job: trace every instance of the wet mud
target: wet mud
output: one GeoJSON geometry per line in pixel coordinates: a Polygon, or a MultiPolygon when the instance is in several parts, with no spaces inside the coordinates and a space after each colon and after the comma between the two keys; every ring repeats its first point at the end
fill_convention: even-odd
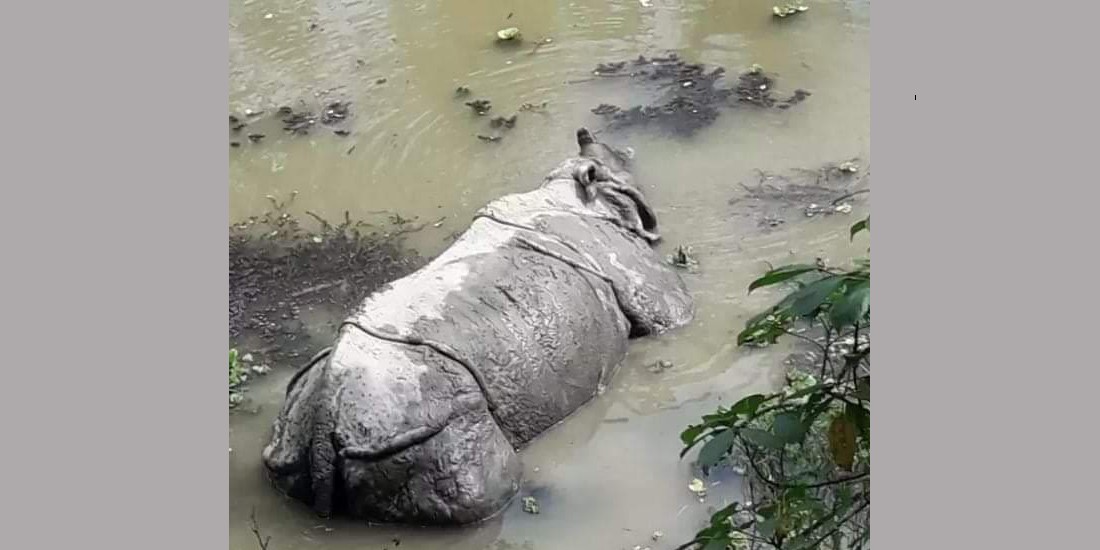
{"type": "Polygon", "coordinates": [[[404,246],[402,237],[425,226],[395,215],[381,223],[370,223],[348,217],[335,224],[307,212],[308,224],[288,212],[289,203],[279,203],[272,199],[273,208],[265,214],[234,225],[229,230],[229,345],[257,356],[257,361],[277,367],[296,366],[321,349],[330,345],[339,324],[365,297],[386,283],[404,276],[424,264],[424,259],[404,246]]]}

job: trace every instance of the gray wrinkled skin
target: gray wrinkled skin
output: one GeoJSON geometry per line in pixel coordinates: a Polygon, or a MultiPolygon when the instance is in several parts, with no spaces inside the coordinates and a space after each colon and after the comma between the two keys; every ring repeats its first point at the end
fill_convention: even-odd
{"type": "Polygon", "coordinates": [[[592,177],[632,186],[630,203],[650,218],[646,230],[656,229],[656,218],[632,182],[625,155],[593,140],[587,130],[578,130],[579,157],[565,160],[534,191],[502,197],[480,210],[469,229],[449,249],[418,272],[393,282],[368,298],[341,328],[334,346],[323,352],[293,378],[262,461],[278,489],[311,505],[320,515],[345,514],[370,521],[418,524],[464,524],[486,519],[503,509],[518,491],[522,471],[517,451],[598,394],[624,359],[629,338],[658,333],[688,324],[693,315],[693,304],[680,276],[664,264],[640,233],[622,222],[623,194],[610,201],[597,192],[595,200],[586,200],[582,187],[592,177]]]}

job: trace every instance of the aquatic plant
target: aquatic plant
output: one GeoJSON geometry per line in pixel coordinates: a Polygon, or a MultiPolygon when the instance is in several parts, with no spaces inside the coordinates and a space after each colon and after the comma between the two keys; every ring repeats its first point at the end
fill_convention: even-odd
{"type": "MultiPolygon", "coordinates": [[[[705,473],[722,462],[745,470],[745,499],[714,512],[708,525],[680,549],[719,550],[766,547],[787,550],[819,548],[860,549],[869,545],[870,476],[870,257],[856,260],[852,269],[829,268],[824,263],[788,265],[769,270],[749,285],[749,291],[788,283],[795,287],[774,306],[750,319],[736,339],[740,346],[768,346],[789,335],[816,348],[806,355],[813,361],[789,373],[786,386],[776,393],[745,396],[729,408],[721,408],[683,431],[681,457],[701,443],[697,463],[705,473]]],[[[870,228],[870,216],[850,227],[850,238],[870,228]]]]}
{"type": "Polygon", "coordinates": [[[229,351],[229,371],[228,384],[231,389],[239,385],[242,381],[242,376],[244,372],[244,368],[239,358],[237,349],[231,348],[229,351]]]}

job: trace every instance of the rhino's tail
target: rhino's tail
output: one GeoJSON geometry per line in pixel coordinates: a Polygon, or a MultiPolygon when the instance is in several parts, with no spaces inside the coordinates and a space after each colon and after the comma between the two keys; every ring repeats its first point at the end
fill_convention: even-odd
{"type": "Polygon", "coordinates": [[[317,375],[316,367],[327,362],[333,348],[327,348],[316,355],[292,377],[287,387],[287,399],[282,412],[276,420],[272,441],[263,450],[262,457],[270,478],[281,491],[311,503],[316,512],[323,516],[330,516],[338,497],[335,493],[339,488],[335,481],[339,470],[339,450],[335,437],[335,414],[331,407],[324,406],[330,399],[332,390],[327,377],[317,375]]]}

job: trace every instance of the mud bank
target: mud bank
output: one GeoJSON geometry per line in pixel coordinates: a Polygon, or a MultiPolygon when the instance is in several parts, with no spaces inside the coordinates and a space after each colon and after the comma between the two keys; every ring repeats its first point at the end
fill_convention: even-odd
{"type": "Polygon", "coordinates": [[[272,199],[272,209],[262,216],[254,217],[231,227],[229,233],[229,344],[255,356],[254,361],[266,363],[274,367],[296,366],[318,350],[329,345],[337,325],[362,299],[386,283],[410,273],[423,264],[424,259],[404,246],[403,237],[424,226],[392,214],[383,222],[370,223],[346,217],[336,224],[306,211],[309,224],[289,212],[290,202],[280,203],[272,199]]]}

